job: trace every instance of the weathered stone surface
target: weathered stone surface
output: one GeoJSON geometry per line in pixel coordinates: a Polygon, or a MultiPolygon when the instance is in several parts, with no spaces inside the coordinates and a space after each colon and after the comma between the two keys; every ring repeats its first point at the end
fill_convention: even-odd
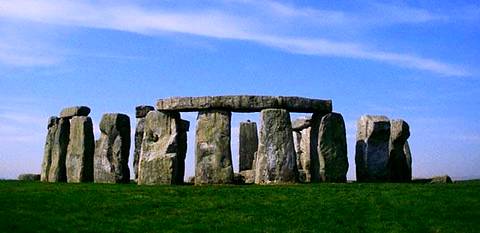
{"type": "Polygon", "coordinates": [[[172,184],[179,184],[183,183],[183,173],[186,143],[186,138],[185,123],[181,120],[179,112],[168,112],[150,111],[145,118],[144,133],[139,163],[138,178],[137,183],[141,185],[172,184]],[[185,135],[185,139],[181,138],[185,135]]]}
{"type": "Polygon", "coordinates": [[[154,111],[154,107],[153,106],[141,105],[140,106],[136,106],[135,111],[136,109],[136,118],[142,118],[146,117],[146,116],[150,111],[154,111]]]}
{"type": "Polygon", "coordinates": [[[48,130],[46,138],[45,146],[44,147],[44,155],[42,164],[41,175],[41,181],[46,182],[48,181],[49,172],[52,161],[52,154],[54,146],[55,135],[57,131],[58,127],[59,118],[53,116],[49,118],[48,123],[48,130]]]}
{"type": "Polygon", "coordinates": [[[284,183],[298,182],[298,171],[296,163],[296,156],[294,147],[293,136],[289,112],[283,109],[266,109],[261,111],[261,116],[260,139],[257,154],[257,163],[255,167],[255,184],[284,183]]]}
{"type": "Polygon", "coordinates": [[[186,183],[190,184],[194,184],[195,180],[195,176],[192,176],[188,177],[188,178],[186,183]]]}
{"type": "Polygon", "coordinates": [[[453,183],[452,179],[447,175],[443,175],[445,176],[440,176],[432,177],[430,182],[431,184],[446,183],[453,183]]]}
{"type": "Polygon", "coordinates": [[[50,166],[48,170],[48,182],[67,182],[66,171],[66,156],[68,148],[69,140],[70,128],[70,124],[69,119],[63,118],[58,120],[57,128],[54,135],[52,148],[50,154],[51,152],[51,159],[50,166]]]}
{"type": "Polygon", "coordinates": [[[322,117],[319,128],[318,145],[318,153],[320,165],[320,175],[323,182],[347,182],[346,176],[348,169],[347,145],[346,140],[346,132],[344,120],[341,114],[337,113],[330,113],[322,117]]]}
{"type": "Polygon", "coordinates": [[[246,121],[248,122],[241,122],[239,130],[239,171],[247,170],[251,170],[253,165],[254,154],[257,150],[258,146],[258,141],[257,126],[255,122],[246,121]]]}
{"type": "Polygon", "coordinates": [[[41,179],[41,175],[39,174],[20,174],[17,179],[21,181],[39,181],[41,179]]]}
{"type": "Polygon", "coordinates": [[[219,109],[234,112],[257,112],[269,108],[274,108],[285,109],[291,112],[322,112],[327,113],[332,111],[332,104],[331,100],[322,100],[297,97],[271,96],[250,96],[243,95],[239,96],[215,96],[193,97],[174,97],[166,99],[160,99],[157,103],[157,110],[164,111],[180,111],[184,112],[193,111],[197,111],[213,109],[219,109]]]}
{"type": "Polygon", "coordinates": [[[302,130],[310,127],[311,125],[311,117],[305,117],[303,118],[299,118],[293,121],[292,124],[292,130],[295,131],[302,131],[302,130]]]}
{"type": "Polygon", "coordinates": [[[197,119],[195,156],[196,156],[195,183],[196,185],[205,184],[219,184],[232,183],[234,178],[230,144],[231,140],[231,112],[218,110],[213,110],[209,111],[203,111],[199,112],[197,119]]]}
{"type": "Polygon", "coordinates": [[[244,171],[240,171],[239,174],[242,175],[244,183],[247,184],[253,184],[255,181],[255,170],[242,170],[244,171]]]}
{"type": "Polygon", "coordinates": [[[92,121],[90,117],[82,116],[76,116],[71,119],[70,126],[70,137],[66,159],[66,166],[67,182],[71,183],[86,182],[93,182],[93,161],[95,146],[92,121]]]}
{"type": "Polygon", "coordinates": [[[245,184],[245,177],[240,173],[234,173],[233,183],[232,181],[232,183],[237,185],[241,185],[245,184]]]}
{"type": "Polygon", "coordinates": [[[411,159],[410,150],[407,141],[410,135],[409,125],[405,121],[401,120],[391,120],[390,123],[390,153],[389,160],[390,180],[396,182],[404,182],[411,181],[412,176],[411,171],[411,159]]]}
{"type": "Polygon", "coordinates": [[[302,160],[304,161],[302,165],[303,170],[305,173],[305,182],[322,182],[322,177],[320,173],[320,159],[318,153],[318,142],[319,132],[321,120],[325,114],[321,113],[314,113],[309,120],[310,127],[302,130],[302,150],[303,154],[301,156],[302,160]],[[309,160],[309,166],[308,162],[309,160]]]}
{"type": "Polygon", "coordinates": [[[293,133],[295,148],[297,162],[297,167],[299,171],[302,170],[303,174],[303,179],[301,179],[301,182],[311,182],[311,144],[311,131],[312,131],[310,127],[301,129],[300,131],[294,131],[293,133]]]}
{"type": "Polygon", "coordinates": [[[384,116],[374,116],[366,115],[361,117],[357,123],[357,137],[355,161],[356,161],[356,171],[357,181],[361,182],[370,181],[388,181],[389,177],[389,171],[388,167],[389,153],[390,127],[390,122],[388,118],[384,116]]]}
{"type": "Polygon", "coordinates": [[[70,118],[76,116],[88,116],[90,112],[90,108],[86,106],[76,106],[72,107],[64,108],[60,113],[60,118],[70,118]]]}
{"type": "Polygon", "coordinates": [[[130,180],[130,171],[128,167],[128,162],[130,147],[130,120],[128,116],[124,114],[114,113],[108,113],[103,115],[100,124],[100,128],[101,134],[100,138],[96,143],[94,158],[94,181],[97,183],[128,183],[130,180]]]}
{"type": "Polygon", "coordinates": [[[137,122],[134,139],[134,153],[133,158],[134,156],[133,165],[135,180],[139,179],[138,178],[138,172],[139,166],[138,166],[140,158],[142,144],[143,140],[144,132],[145,118],[137,118],[137,122]]]}

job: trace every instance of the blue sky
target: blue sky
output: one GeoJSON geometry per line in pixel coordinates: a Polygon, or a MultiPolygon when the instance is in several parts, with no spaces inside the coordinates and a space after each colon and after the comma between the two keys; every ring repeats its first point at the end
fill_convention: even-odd
{"type": "MultiPolygon", "coordinates": [[[[134,117],[134,106],[142,104],[154,105],[157,99],[173,96],[189,96],[239,94],[270,95],[291,95],[333,100],[334,111],[342,113],[346,121],[350,166],[347,178],[355,179],[354,152],[356,121],[362,114],[379,114],[405,119],[411,126],[410,144],[413,156],[413,176],[418,177],[446,174],[456,177],[480,177],[480,58],[480,3],[476,1],[258,1],[251,0],[185,1],[120,1],[0,0],[0,178],[14,178],[21,172],[40,172],[48,116],[57,115],[63,107],[75,105],[90,105],[98,138],[98,124],[104,112],[122,112],[134,117]]],[[[236,170],[238,153],[238,123],[247,119],[258,120],[258,114],[240,114],[234,114],[232,121],[232,152],[236,170]]],[[[187,176],[193,174],[193,158],[195,113],[182,114],[192,123],[187,160],[187,176]]],[[[303,114],[292,114],[293,119],[303,114]]]]}

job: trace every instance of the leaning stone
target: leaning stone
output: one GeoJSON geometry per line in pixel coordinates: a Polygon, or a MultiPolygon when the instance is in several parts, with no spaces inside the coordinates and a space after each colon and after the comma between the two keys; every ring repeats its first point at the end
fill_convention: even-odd
{"type": "Polygon", "coordinates": [[[391,131],[390,138],[390,153],[389,160],[390,180],[396,182],[404,182],[411,181],[412,176],[411,171],[411,159],[410,150],[406,140],[410,137],[409,125],[405,121],[401,120],[393,120],[389,122],[391,126],[390,131],[391,131]]]}
{"type": "Polygon", "coordinates": [[[18,180],[23,181],[39,181],[41,179],[41,175],[39,174],[21,174],[18,176],[18,180]]]}
{"type": "Polygon", "coordinates": [[[146,116],[150,111],[154,111],[154,107],[153,106],[141,105],[140,106],[136,106],[135,111],[136,109],[136,118],[142,118],[146,117],[146,116]]]}
{"type": "Polygon", "coordinates": [[[296,157],[293,139],[290,116],[288,111],[281,109],[266,109],[261,112],[260,140],[257,155],[257,163],[255,167],[255,183],[258,184],[283,183],[292,183],[298,181],[298,172],[296,162],[296,157]]]}
{"type": "Polygon", "coordinates": [[[130,180],[130,171],[128,167],[128,161],[130,149],[130,120],[128,116],[124,114],[114,113],[103,114],[100,124],[100,128],[101,134],[100,138],[96,143],[94,158],[94,182],[99,183],[128,183],[130,180]]]}
{"type": "Polygon", "coordinates": [[[182,167],[184,167],[185,150],[182,148],[186,148],[186,140],[182,139],[181,135],[185,134],[183,125],[178,112],[168,112],[150,111],[145,118],[144,135],[141,150],[137,183],[141,185],[172,184],[179,184],[183,183],[183,178],[182,167]]]}
{"type": "Polygon", "coordinates": [[[60,118],[70,118],[76,116],[88,116],[90,112],[91,111],[89,107],[85,106],[76,106],[72,107],[64,108],[60,113],[60,118]]]}
{"type": "Polygon", "coordinates": [[[320,112],[327,113],[332,111],[332,104],[331,100],[327,100],[311,99],[299,97],[275,96],[251,96],[241,95],[239,96],[214,96],[192,97],[174,97],[166,99],[161,99],[157,101],[157,110],[162,111],[177,111],[186,112],[219,109],[232,112],[256,112],[270,108],[285,109],[291,112],[320,112]]]}
{"type": "Polygon", "coordinates": [[[255,181],[255,170],[242,170],[244,171],[240,171],[239,174],[242,175],[243,179],[245,184],[253,184],[255,181]]]}
{"type": "Polygon", "coordinates": [[[389,171],[388,167],[389,153],[390,126],[390,122],[388,118],[384,116],[374,116],[366,115],[361,117],[357,123],[357,137],[355,161],[356,161],[356,171],[357,181],[361,182],[376,181],[388,181],[389,177],[389,171]]]}
{"type": "Polygon", "coordinates": [[[54,143],[55,137],[55,135],[57,131],[58,127],[59,118],[53,116],[49,118],[48,125],[48,130],[46,138],[45,146],[44,147],[44,155],[42,164],[41,175],[41,181],[46,182],[48,181],[49,172],[52,161],[52,154],[55,142],[54,143]]]}
{"type": "Polygon", "coordinates": [[[231,142],[231,112],[216,110],[209,111],[203,111],[199,112],[197,119],[195,156],[196,156],[195,181],[195,185],[206,184],[221,184],[232,183],[234,178],[230,144],[231,142]]]}
{"type": "Polygon", "coordinates": [[[452,179],[447,175],[443,175],[445,176],[440,176],[432,177],[430,184],[431,182],[431,184],[448,183],[453,183],[452,179]]]}
{"type": "Polygon", "coordinates": [[[95,146],[92,121],[90,117],[82,116],[76,116],[71,119],[70,133],[70,137],[66,159],[66,164],[67,182],[71,183],[88,182],[93,182],[93,163],[95,146]]]}
{"type": "Polygon", "coordinates": [[[241,122],[239,132],[239,171],[248,170],[252,169],[253,160],[254,158],[254,154],[257,150],[258,145],[258,141],[257,126],[255,122],[246,121],[248,122],[241,122]]]}
{"type": "Polygon", "coordinates": [[[346,176],[348,169],[347,145],[346,140],[346,132],[344,120],[341,114],[337,113],[330,113],[322,117],[319,129],[318,144],[318,153],[320,164],[320,175],[323,182],[347,182],[346,176]]]}
{"type": "Polygon", "coordinates": [[[69,119],[61,118],[58,122],[57,128],[54,135],[52,148],[50,154],[51,152],[51,159],[50,166],[48,170],[48,182],[67,182],[66,171],[66,156],[68,148],[69,142],[70,127],[70,123],[69,119]]]}

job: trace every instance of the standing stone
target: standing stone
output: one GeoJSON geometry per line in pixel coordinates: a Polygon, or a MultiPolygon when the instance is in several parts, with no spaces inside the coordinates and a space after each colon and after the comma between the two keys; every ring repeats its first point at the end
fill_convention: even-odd
{"type": "Polygon", "coordinates": [[[168,112],[150,111],[147,115],[145,119],[144,133],[139,163],[138,178],[137,183],[141,185],[170,184],[181,184],[183,180],[182,168],[184,167],[184,162],[186,147],[186,138],[182,138],[185,133],[184,124],[178,112],[168,112]]]}
{"type": "Polygon", "coordinates": [[[239,143],[239,171],[250,170],[252,169],[253,162],[254,158],[254,154],[257,150],[258,146],[258,141],[257,126],[255,122],[246,121],[248,122],[240,122],[239,143]]]}
{"type": "Polygon", "coordinates": [[[307,127],[299,131],[294,131],[294,137],[295,149],[296,153],[297,165],[299,172],[304,179],[300,178],[302,182],[311,182],[311,157],[310,159],[311,153],[311,145],[310,141],[311,137],[311,128],[307,127]]]}
{"type": "Polygon", "coordinates": [[[53,140],[53,147],[51,150],[51,161],[50,166],[48,170],[48,182],[67,182],[66,171],[66,164],[65,166],[67,152],[69,143],[70,125],[69,119],[65,118],[59,118],[57,128],[53,140]]]}
{"type": "Polygon", "coordinates": [[[149,112],[154,110],[155,109],[151,106],[145,106],[141,105],[143,106],[137,106],[136,109],[137,126],[136,126],[134,142],[134,155],[133,166],[135,178],[136,181],[138,177],[138,165],[141,151],[141,147],[143,139],[145,120],[145,118],[148,113],[149,112]]]}
{"type": "Polygon", "coordinates": [[[388,181],[389,177],[389,167],[388,169],[389,153],[390,127],[390,122],[388,118],[384,116],[377,116],[363,115],[357,123],[357,134],[356,153],[355,157],[356,163],[356,171],[357,181],[361,182],[368,181],[388,181]]]}
{"type": "Polygon", "coordinates": [[[52,160],[52,154],[55,142],[54,143],[55,137],[55,135],[58,128],[59,118],[53,116],[49,118],[47,129],[48,129],[44,150],[44,157],[43,159],[41,172],[40,176],[41,176],[40,180],[43,182],[47,182],[48,180],[49,172],[52,160]]]}
{"type": "Polygon", "coordinates": [[[322,117],[319,128],[318,145],[318,153],[320,165],[320,175],[323,182],[346,182],[346,175],[349,167],[348,162],[347,152],[346,133],[344,120],[341,114],[337,113],[330,113],[322,117]]]}
{"type": "Polygon", "coordinates": [[[323,180],[320,173],[321,169],[320,160],[318,152],[319,134],[320,126],[322,118],[325,114],[321,113],[314,113],[311,118],[309,122],[310,128],[304,130],[306,134],[304,135],[305,139],[304,143],[309,143],[310,147],[309,150],[307,145],[304,145],[304,151],[309,151],[310,164],[308,173],[310,174],[310,182],[320,182],[323,180]]]}
{"type": "Polygon", "coordinates": [[[180,119],[179,126],[178,136],[177,138],[178,142],[177,147],[178,145],[178,155],[180,163],[178,163],[178,170],[176,178],[177,178],[176,183],[181,185],[184,181],[185,169],[185,162],[187,151],[187,133],[189,130],[190,126],[190,122],[186,120],[180,119]]]}
{"type": "Polygon", "coordinates": [[[94,158],[94,181],[97,183],[128,183],[130,180],[130,172],[128,166],[128,160],[130,148],[130,120],[128,116],[124,114],[112,113],[104,114],[100,123],[100,128],[101,134],[100,138],[96,143],[94,158]]]}
{"type": "Polygon", "coordinates": [[[390,146],[389,166],[390,172],[390,180],[396,182],[403,182],[410,181],[412,176],[411,173],[411,159],[410,150],[407,141],[410,135],[409,125],[405,121],[401,120],[390,120],[391,127],[390,146]]]}
{"type": "Polygon", "coordinates": [[[231,140],[231,112],[218,110],[200,111],[197,118],[195,157],[196,155],[195,183],[196,185],[203,184],[219,184],[232,183],[234,178],[230,144],[231,140]]]}
{"type": "Polygon", "coordinates": [[[260,138],[257,156],[257,163],[255,167],[255,183],[258,184],[281,183],[290,183],[298,181],[298,172],[296,162],[296,156],[294,146],[291,122],[289,112],[282,109],[266,109],[261,111],[261,117],[260,138]]]}
{"type": "Polygon", "coordinates": [[[70,141],[68,146],[68,150],[66,158],[66,164],[67,182],[72,183],[85,182],[89,182],[93,181],[93,161],[95,146],[92,121],[90,117],[82,116],[76,116],[71,119],[70,134],[70,141]]]}
{"type": "Polygon", "coordinates": [[[60,117],[63,118],[70,118],[76,116],[88,116],[90,112],[91,111],[89,107],[85,106],[73,106],[75,107],[70,107],[62,109],[62,110],[60,113],[60,117]]]}

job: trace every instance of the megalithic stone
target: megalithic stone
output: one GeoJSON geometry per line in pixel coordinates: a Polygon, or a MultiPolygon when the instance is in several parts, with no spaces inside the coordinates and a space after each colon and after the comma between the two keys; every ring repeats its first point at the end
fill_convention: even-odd
{"type": "Polygon", "coordinates": [[[141,147],[143,139],[144,130],[145,118],[148,113],[149,112],[154,110],[154,106],[147,106],[143,105],[141,106],[137,106],[136,109],[136,113],[137,123],[135,132],[134,145],[134,155],[133,166],[135,178],[136,181],[138,177],[138,165],[141,151],[141,147]]]}
{"type": "Polygon", "coordinates": [[[410,147],[408,141],[408,139],[405,143],[404,147],[404,151],[406,159],[406,161],[408,166],[407,175],[407,180],[412,180],[412,157],[410,147]]]}
{"type": "Polygon", "coordinates": [[[283,183],[292,183],[298,181],[298,172],[296,162],[296,155],[294,147],[292,128],[289,112],[282,109],[266,109],[261,111],[261,120],[259,145],[257,153],[257,163],[255,167],[255,183],[258,184],[283,183]]]}
{"type": "Polygon", "coordinates": [[[388,169],[389,153],[390,127],[390,122],[388,118],[384,116],[376,116],[364,115],[357,121],[357,137],[355,161],[356,161],[356,171],[357,181],[361,182],[378,181],[388,181],[389,177],[389,167],[388,169]]]}
{"type": "Polygon", "coordinates": [[[396,182],[405,182],[411,180],[411,157],[407,141],[410,135],[409,125],[405,121],[401,120],[391,120],[390,122],[391,126],[390,143],[389,170],[390,168],[390,180],[396,182]]]}
{"type": "Polygon", "coordinates": [[[195,185],[204,184],[219,184],[232,183],[234,178],[230,144],[231,140],[231,112],[218,110],[199,111],[197,119],[195,158],[196,156],[195,181],[195,185]]]}
{"type": "Polygon", "coordinates": [[[59,118],[57,129],[54,136],[53,143],[53,147],[51,151],[51,160],[50,167],[48,173],[48,182],[67,182],[66,171],[66,156],[68,148],[69,142],[70,127],[70,123],[69,119],[65,118],[59,118]]]}
{"type": "Polygon", "coordinates": [[[179,159],[177,177],[176,184],[181,184],[184,182],[185,168],[185,162],[187,151],[187,133],[189,130],[190,126],[190,122],[186,120],[180,119],[179,126],[179,130],[177,139],[178,141],[178,155],[179,159]]]}
{"type": "Polygon", "coordinates": [[[246,121],[248,122],[241,122],[239,132],[239,171],[251,170],[253,165],[254,155],[257,150],[258,146],[258,141],[257,126],[255,122],[246,121]]]}
{"type": "MultiPolygon", "coordinates": [[[[320,160],[318,152],[319,134],[320,126],[322,118],[326,115],[323,113],[314,113],[311,118],[309,122],[310,128],[302,130],[309,133],[305,135],[307,140],[303,143],[308,143],[308,138],[310,147],[309,151],[310,159],[310,182],[322,182],[322,177],[320,173],[320,160]]],[[[305,144],[305,151],[307,150],[308,146],[305,144]]]]}
{"type": "MultiPolygon", "coordinates": [[[[294,139],[295,149],[297,160],[297,167],[299,171],[300,176],[299,177],[301,182],[311,182],[312,172],[311,162],[312,160],[311,156],[316,154],[316,146],[311,145],[317,145],[317,141],[316,139],[318,135],[311,135],[312,129],[312,118],[299,118],[292,122],[293,135],[294,139]]],[[[312,131],[318,131],[317,128],[312,131]]]]}
{"type": "Polygon", "coordinates": [[[53,116],[49,118],[48,123],[47,130],[48,128],[44,150],[44,155],[42,164],[42,168],[40,176],[41,176],[40,180],[44,182],[48,181],[49,172],[52,160],[52,154],[55,142],[54,143],[55,137],[55,135],[58,128],[59,118],[53,116]]]}
{"type": "Polygon", "coordinates": [[[60,117],[63,118],[71,118],[75,116],[88,116],[90,112],[91,111],[89,107],[85,106],[75,106],[71,107],[65,108],[60,112],[60,117]]]}
{"type": "Polygon", "coordinates": [[[349,167],[347,153],[346,132],[344,120],[341,114],[337,113],[329,113],[322,117],[319,128],[318,145],[318,153],[320,164],[320,175],[323,182],[346,182],[346,175],[349,167]]]}
{"type": "Polygon", "coordinates": [[[71,183],[86,182],[93,182],[93,161],[95,146],[92,121],[90,117],[82,116],[76,116],[71,119],[70,126],[70,138],[66,160],[67,182],[71,183]]]}
{"type": "Polygon", "coordinates": [[[94,158],[94,181],[97,183],[128,183],[130,180],[130,171],[128,167],[128,161],[130,149],[130,120],[128,116],[124,114],[114,113],[108,113],[103,115],[100,124],[100,128],[101,134],[100,138],[96,143],[94,158]]]}
{"type": "Polygon", "coordinates": [[[179,112],[168,112],[150,111],[145,118],[145,122],[144,135],[141,150],[137,184],[142,185],[171,184],[177,184],[183,181],[182,167],[184,166],[184,149],[187,145],[182,145],[187,141],[180,137],[183,133],[182,123],[179,112]]]}

